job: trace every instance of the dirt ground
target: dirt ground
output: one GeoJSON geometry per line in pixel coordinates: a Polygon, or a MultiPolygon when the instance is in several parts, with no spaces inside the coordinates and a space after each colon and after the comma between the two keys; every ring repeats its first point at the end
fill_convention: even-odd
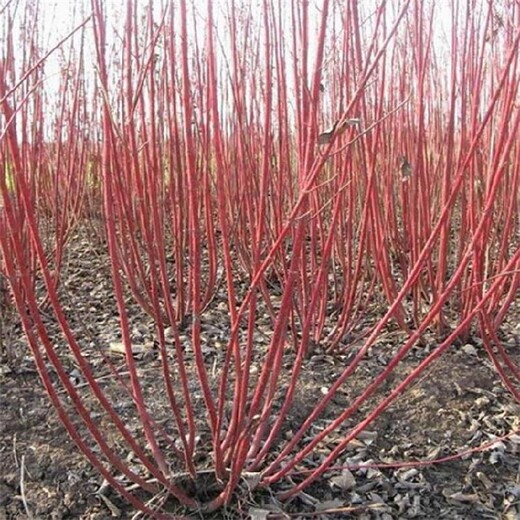
{"type": "MultiPolygon", "coordinates": [[[[287,503],[281,504],[273,498],[288,482],[244,496],[238,495],[231,505],[210,517],[234,519],[323,518],[389,519],[410,518],[439,519],[520,519],[520,406],[502,386],[479,341],[477,337],[463,345],[454,345],[336,460],[338,466],[349,464],[353,470],[331,470],[319,481],[287,503]],[[406,461],[430,461],[464,452],[464,456],[434,464],[405,467],[366,467],[354,469],[356,465],[369,463],[375,466],[406,461]]],[[[90,465],[68,437],[43,389],[19,325],[13,314],[7,314],[3,326],[4,356],[0,365],[0,520],[143,518],[103,484],[103,479],[90,465]]],[[[80,245],[62,283],[68,300],[65,306],[76,334],[81,337],[108,395],[119,404],[122,417],[133,427],[130,411],[124,402],[125,394],[107,373],[97,350],[119,339],[106,259],[92,256],[86,244],[80,245]]],[[[346,356],[331,356],[319,346],[305,362],[297,393],[282,435],[287,440],[305,419],[323,392],[343,369],[346,356]]],[[[383,335],[345,388],[339,392],[316,423],[317,432],[334,418],[387,362],[399,346],[403,335],[388,333],[383,335]]],[[[520,363],[520,305],[510,313],[501,333],[506,348],[516,363],[520,363]]],[[[144,386],[154,392],[159,417],[168,411],[160,405],[164,396],[153,386],[159,361],[152,354],[137,360],[144,386]]],[[[224,339],[226,332],[217,301],[202,329],[207,333],[207,354],[217,365],[222,354],[210,333],[220,328],[224,339]]],[[[433,336],[421,347],[417,347],[398,367],[388,385],[393,386],[435,347],[433,336]]],[[[135,307],[131,312],[135,341],[144,344],[153,343],[153,323],[135,307]]],[[[304,467],[313,467],[329,453],[349,425],[345,423],[335,435],[323,442],[305,462],[304,467]]],[[[70,375],[80,389],[83,383],[71,359],[70,375]]],[[[204,517],[173,507],[172,511],[190,518],[204,517]]],[[[123,360],[114,356],[115,368],[123,368],[123,360]]]]}

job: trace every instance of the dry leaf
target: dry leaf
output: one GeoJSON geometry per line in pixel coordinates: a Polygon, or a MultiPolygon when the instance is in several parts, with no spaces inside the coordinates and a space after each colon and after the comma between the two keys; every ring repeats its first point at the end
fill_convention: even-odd
{"type": "Polygon", "coordinates": [[[353,474],[348,469],[344,469],[339,476],[337,475],[330,478],[329,481],[332,485],[337,487],[343,490],[343,491],[347,491],[355,487],[356,483],[356,480],[353,474]]]}
{"type": "MultiPolygon", "coordinates": [[[[109,345],[109,350],[111,354],[125,355],[126,353],[125,346],[123,342],[111,342],[109,345]]],[[[143,344],[131,344],[131,348],[133,356],[141,355],[151,348],[143,344]]]]}
{"type": "Polygon", "coordinates": [[[462,347],[462,351],[466,354],[471,356],[475,356],[477,355],[477,351],[475,347],[474,346],[470,344],[467,344],[462,347]]]}
{"type": "Polygon", "coordinates": [[[314,506],[319,503],[319,500],[313,496],[303,491],[302,491],[298,493],[298,497],[304,504],[314,506]]]}
{"type": "Polygon", "coordinates": [[[112,516],[113,517],[117,518],[121,517],[121,510],[110,501],[105,495],[99,494],[98,496],[100,497],[110,511],[112,516]]]}
{"type": "Polygon", "coordinates": [[[345,503],[345,501],[340,499],[331,499],[333,500],[328,500],[321,502],[320,503],[316,505],[315,510],[318,511],[325,512],[329,510],[334,510],[342,507],[345,503]]]}
{"type": "Polygon", "coordinates": [[[378,435],[379,434],[375,431],[363,430],[365,431],[361,431],[358,435],[357,438],[363,441],[366,445],[370,445],[371,444],[377,439],[378,435]]]}
{"type": "Polygon", "coordinates": [[[408,481],[413,478],[419,474],[419,471],[415,468],[411,468],[409,469],[401,470],[397,470],[396,474],[397,474],[398,479],[402,482],[404,482],[408,481]]]}
{"type": "Polygon", "coordinates": [[[249,490],[253,490],[257,487],[261,480],[261,473],[259,472],[242,472],[242,477],[245,481],[247,485],[249,490]]]}
{"type": "Polygon", "coordinates": [[[487,490],[489,490],[493,488],[493,482],[482,472],[478,472],[477,471],[476,476],[482,483],[487,490]]]}
{"type": "Polygon", "coordinates": [[[520,517],[520,508],[518,507],[515,507],[511,508],[505,513],[504,520],[518,520],[520,517]]]}
{"type": "Polygon", "coordinates": [[[411,176],[412,170],[412,169],[411,165],[406,156],[401,156],[400,159],[400,170],[403,177],[407,177],[411,176]]]}
{"type": "Polygon", "coordinates": [[[248,512],[250,520],[267,520],[270,512],[269,510],[259,508],[251,507],[248,512]]]}
{"type": "Polygon", "coordinates": [[[366,447],[364,443],[360,440],[356,438],[355,438],[347,444],[346,449],[349,450],[357,450],[366,447]]]}
{"type": "Polygon", "coordinates": [[[512,434],[509,438],[510,441],[515,444],[520,444],[520,435],[516,434],[512,434]]]}
{"type": "Polygon", "coordinates": [[[318,144],[320,145],[329,144],[332,140],[335,135],[340,135],[345,132],[348,126],[356,126],[361,124],[361,118],[352,118],[345,121],[340,125],[338,127],[339,120],[335,122],[331,129],[325,131],[319,134],[318,139],[318,144]]]}
{"type": "Polygon", "coordinates": [[[330,131],[321,133],[318,137],[318,144],[321,145],[328,144],[331,142],[333,135],[334,131],[332,130],[330,131]]]}
{"type": "Polygon", "coordinates": [[[476,494],[466,494],[461,492],[457,492],[452,494],[448,496],[448,498],[454,501],[460,502],[479,503],[480,501],[479,496],[476,494]]]}
{"type": "Polygon", "coordinates": [[[430,461],[434,460],[438,458],[442,451],[442,447],[440,445],[429,450],[427,455],[425,458],[430,461]]]}

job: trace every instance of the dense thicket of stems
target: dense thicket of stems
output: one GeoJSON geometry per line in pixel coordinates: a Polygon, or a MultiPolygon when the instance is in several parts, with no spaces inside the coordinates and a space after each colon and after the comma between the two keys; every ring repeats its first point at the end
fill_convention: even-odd
{"type": "Polygon", "coordinates": [[[287,499],[321,476],[357,434],[375,420],[432,362],[459,342],[478,335],[506,387],[518,398],[519,368],[500,343],[500,329],[517,300],[520,281],[520,136],[519,80],[520,7],[517,2],[452,2],[441,11],[434,1],[367,2],[322,0],[317,8],[306,1],[249,3],[238,1],[122,3],[120,11],[96,0],[77,8],[75,24],[50,45],[38,2],[8,3],[1,11],[0,104],[0,264],[44,385],[71,437],[112,486],[139,508],[161,518],[113,475],[113,468],[151,494],[163,488],[187,507],[213,510],[228,502],[244,474],[256,473],[256,486],[269,486],[295,472],[308,453],[370,402],[363,420],[352,424],[322,463],[280,496],[287,499]],[[118,414],[112,398],[106,394],[65,312],[60,290],[67,246],[84,229],[97,236],[97,247],[107,251],[129,378],[125,383],[105,360],[133,404],[140,431],[131,430],[118,414]],[[281,435],[307,358],[318,345],[332,355],[354,350],[347,365],[288,442],[281,435]],[[368,381],[347,409],[318,434],[310,429],[335,394],[352,376],[382,332],[400,329],[403,341],[384,370],[368,381]],[[161,361],[155,382],[165,391],[171,412],[166,425],[154,414],[153,397],[144,386],[132,350],[129,297],[153,320],[161,361]],[[185,490],[174,466],[197,480],[196,438],[207,433],[212,466],[222,490],[202,505],[185,490]],[[204,355],[203,323],[223,295],[229,331],[217,371],[204,355]],[[438,344],[404,379],[384,394],[382,384],[426,333],[436,332],[438,344]],[[95,412],[70,381],[63,360],[72,354],[98,407],[95,412]],[[68,350],[59,350],[41,311],[53,316],[68,350]],[[94,415],[101,413],[119,435],[119,444],[100,429],[94,415]],[[147,480],[124,458],[121,443],[155,480],[147,480]],[[256,341],[265,316],[270,324],[267,345],[256,341]],[[45,68],[54,59],[60,74],[50,76],[45,68]],[[203,404],[196,406],[194,394],[200,392],[203,404]]]}

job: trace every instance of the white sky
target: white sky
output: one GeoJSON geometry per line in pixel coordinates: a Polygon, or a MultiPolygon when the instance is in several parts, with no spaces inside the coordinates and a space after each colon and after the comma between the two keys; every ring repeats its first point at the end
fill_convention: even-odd
{"type": "MultiPolygon", "coordinates": [[[[91,0],[25,0],[0,0],[0,14],[3,6],[9,4],[9,13],[16,6],[15,24],[18,37],[21,31],[32,31],[22,24],[25,9],[34,3],[40,6],[39,37],[38,46],[42,55],[51,48],[91,13],[91,0]]],[[[45,61],[45,82],[46,90],[51,98],[58,93],[63,64],[67,62],[71,41],[78,45],[82,33],[78,33],[75,37],[45,61]]],[[[437,17],[435,23],[435,40],[438,49],[446,52],[449,46],[452,0],[435,0],[437,17]]],[[[127,0],[104,0],[103,4],[109,14],[108,25],[112,33],[112,44],[119,48],[124,27],[124,8],[127,0]]],[[[231,0],[217,0],[213,3],[217,34],[224,46],[229,42],[230,35],[225,18],[225,13],[231,0]]],[[[87,62],[85,66],[86,76],[94,77],[96,69],[94,63],[92,23],[88,23],[84,33],[87,62]]],[[[310,35],[316,32],[323,0],[311,0],[310,35]]],[[[206,0],[193,0],[199,15],[197,19],[197,29],[202,37],[205,28],[204,19],[206,11],[206,0]]],[[[152,3],[158,16],[165,5],[178,7],[178,0],[156,0],[152,3]]],[[[6,12],[0,15],[0,60],[4,51],[2,31],[6,34],[6,12]]],[[[290,7],[293,0],[271,0],[275,6],[280,2],[287,14],[287,26],[291,25],[290,16],[290,7]]],[[[369,12],[380,0],[364,0],[361,4],[369,12]]],[[[242,3],[253,8],[262,3],[258,0],[236,0],[237,4],[242,3]]],[[[312,37],[308,54],[310,58],[310,70],[312,70],[312,61],[315,50],[312,37]]],[[[149,3],[148,0],[134,0],[134,5],[143,10],[149,3]]],[[[22,59],[22,51],[19,47],[15,52],[15,58],[19,63],[22,59]]],[[[345,2],[353,0],[331,0],[332,4],[343,6],[345,2]]],[[[387,3],[390,9],[395,8],[398,2],[393,0],[387,3]]],[[[220,55],[220,64],[225,63],[224,55],[220,55]]],[[[288,64],[288,74],[291,78],[292,72],[288,64]]],[[[480,5],[485,5],[485,0],[481,0],[480,5]]],[[[448,60],[450,55],[445,54],[448,60]]]]}

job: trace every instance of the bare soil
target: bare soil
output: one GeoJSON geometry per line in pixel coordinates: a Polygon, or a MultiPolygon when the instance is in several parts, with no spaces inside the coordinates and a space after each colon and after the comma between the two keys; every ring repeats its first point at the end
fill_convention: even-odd
{"type": "MultiPolygon", "coordinates": [[[[478,338],[471,338],[466,344],[455,345],[389,408],[337,459],[337,466],[350,465],[350,472],[334,468],[294,499],[281,505],[273,496],[291,483],[284,481],[270,489],[239,493],[228,507],[206,518],[252,519],[273,518],[348,518],[389,520],[402,518],[447,519],[520,519],[520,405],[505,391],[478,338]],[[355,467],[360,464],[387,465],[408,461],[429,461],[464,452],[463,456],[434,464],[400,467],[355,467]]],[[[15,314],[7,313],[3,321],[4,356],[0,364],[0,520],[143,518],[111,491],[70,440],[43,389],[15,314]]],[[[93,253],[89,243],[79,240],[72,250],[63,283],[64,304],[73,328],[108,394],[133,432],[138,429],[130,398],[106,368],[99,350],[120,339],[106,259],[93,253]]],[[[279,444],[291,437],[347,363],[349,355],[333,356],[318,345],[304,365],[295,401],[289,413],[279,444]]],[[[390,331],[382,336],[359,368],[316,421],[316,432],[328,425],[382,369],[402,342],[403,336],[390,331]]],[[[217,298],[203,325],[208,358],[217,368],[222,355],[219,341],[225,340],[227,319],[217,298]]],[[[154,395],[154,415],[159,419],[169,413],[164,398],[156,384],[159,362],[153,348],[145,350],[137,362],[145,391],[154,395]]],[[[432,334],[399,365],[379,397],[404,378],[437,343],[432,334]]],[[[520,305],[511,312],[500,333],[511,358],[520,363],[520,305]]],[[[135,343],[153,345],[153,321],[129,303],[135,343]]],[[[301,472],[316,466],[333,448],[352,423],[346,423],[301,464],[301,472]]],[[[84,383],[67,348],[58,346],[66,363],[69,356],[70,377],[80,390],[84,383]]],[[[172,503],[171,511],[190,518],[205,518],[188,512],[172,503]]],[[[112,356],[113,367],[125,378],[123,359],[112,356]]],[[[199,466],[203,469],[206,455],[202,441],[199,466]]],[[[205,490],[193,490],[198,495],[211,493],[211,482],[205,490]]],[[[368,408],[367,404],[352,421],[361,419],[368,408]]],[[[56,326],[49,317],[49,330],[56,326]]],[[[296,474],[293,483],[302,477],[296,474]]]]}

